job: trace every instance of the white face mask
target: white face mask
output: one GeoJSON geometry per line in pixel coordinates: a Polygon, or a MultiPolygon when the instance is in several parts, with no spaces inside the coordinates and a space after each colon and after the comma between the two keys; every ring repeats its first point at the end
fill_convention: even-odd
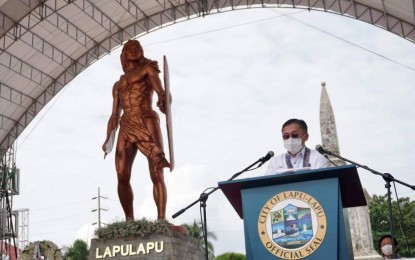
{"type": "Polygon", "coordinates": [[[388,256],[393,254],[392,247],[392,245],[384,245],[381,249],[383,254],[385,255],[389,255],[388,256]]]}
{"type": "Polygon", "coordinates": [[[284,146],[287,150],[288,152],[292,154],[296,154],[301,151],[303,147],[301,138],[291,138],[284,140],[284,146]]]}

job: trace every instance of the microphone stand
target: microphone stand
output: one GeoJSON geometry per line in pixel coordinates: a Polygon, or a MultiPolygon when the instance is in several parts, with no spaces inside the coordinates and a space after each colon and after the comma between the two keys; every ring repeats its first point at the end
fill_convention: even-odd
{"type": "MultiPolygon", "coordinates": [[[[208,196],[220,188],[217,185],[215,188],[208,192],[203,192],[197,200],[190,204],[186,207],[180,210],[174,214],[172,216],[173,219],[177,217],[183,213],[188,209],[200,201],[200,205],[203,211],[203,232],[205,248],[205,254],[206,260],[208,260],[208,251],[207,230],[206,209],[206,202],[209,197],[208,196]]],[[[263,158],[258,159],[258,160],[241,171],[236,173],[229,179],[226,181],[230,181],[237,177],[243,173],[251,169],[252,167],[260,162],[265,162],[263,158]]],[[[256,167],[259,168],[260,166],[256,167]]]]}
{"type": "Polygon", "coordinates": [[[413,190],[415,190],[415,186],[406,183],[394,178],[391,174],[387,173],[381,173],[370,168],[364,165],[363,165],[342,157],[341,156],[331,152],[324,149],[323,148],[321,152],[325,153],[355,165],[359,167],[367,170],[373,173],[374,174],[381,176],[385,181],[386,182],[385,187],[387,189],[388,201],[388,209],[390,225],[390,233],[392,241],[392,246],[393,256],[395,256],[395,248],[396,246],[394,242],[394,229],[392,219],[392,203],[390,187],[391,187],[391,182],[396,182],[401,184],[412,189],[413,190]]]}

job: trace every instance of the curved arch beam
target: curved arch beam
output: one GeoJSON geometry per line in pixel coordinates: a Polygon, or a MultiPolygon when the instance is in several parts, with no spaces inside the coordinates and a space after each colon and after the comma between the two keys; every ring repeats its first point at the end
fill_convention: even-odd
{"type": "MultiPolygon", "coordinates": [[[[136,22],[122,28],[111,21],[114,26],[108,28],[110,35],[99,43],[92,39],[83,45],[89,49],[63,71],[58,77],[54,79],[37,98],[33,99],[32,103],[18,120],[14,124],[5,138],[0,143],[0,157],[2,157],[20,134],[42,108],[68,83],[91,64],[110,52],[132,36],[138,37],[153,31],[175,23],[211,14],[217,14],[226,11],[261,7],[266,8],[296,8],[327,12],[357,19],[371,24],[400,36],[405,39],[415,43],[415,17],[411,23],[392,15],[387,12],[383,1],[383,9],[368,6],[352,0],[267,0],[201,0],[193,1],[189,0],[179,1],[181,5],[174,5],[172,1],[164,2],[164,5],[158,2],[164,9],[158,13],[147,14],[131,1],[114,0],[120,5],[132,16],[136,18],[136,22]]],[[[90,1],[61,1],[61,5],[48,11],[56,11],[63,3],[70,4],[76,3],[81,10],[85,11],[84,4],[90,4],[92,9],[96,7],[90,1]]],[[[8,18],[0,14],[0,22],[3,18],[4,30],[13,31],[8,18]]],[[[88,38],[87,34],[79,30],[81,34],[85,35],[84,39],[88,38]]],[[[29,6],[34,10],[41,5],[29,6]]],[[[99,9],[95,9],[98,14],[104,15],[99,9]]],[[[11,32],[6,32],[1,38],[11,32]]]]}

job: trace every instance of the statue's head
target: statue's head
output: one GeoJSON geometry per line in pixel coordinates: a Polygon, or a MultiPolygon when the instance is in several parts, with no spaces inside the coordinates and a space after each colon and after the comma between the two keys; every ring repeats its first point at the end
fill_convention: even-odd
{"type": "Polygon", "coordinates": [[[138,61],[144,57],[143,50],[143,49],[139,41],[135,40],[128,40],[124,45],[123,49],[122,50],[120,58],[121,58],[121,62],[123,69],[125,69],[126,63],[132,61],[138,62],[138,61]]]}

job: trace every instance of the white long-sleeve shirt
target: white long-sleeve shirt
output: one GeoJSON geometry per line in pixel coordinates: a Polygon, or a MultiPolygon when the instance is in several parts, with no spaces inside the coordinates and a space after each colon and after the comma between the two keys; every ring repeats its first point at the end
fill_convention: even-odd
{"type": "Polygon", "coordinates": [[[294,169],[317,169],[322,168],[329,167],[329,161],[325,157],[315,150],[310,149],[309,165],[304,167],[303,165],[304,161],[304,157],[305,149],[303,149],[298,153],[293,158],[288,152],[277,156],[272,158],[269,163],[266,171],[264,175],[268,175],[279,174],[290,170],[286,162],[286,153],[288,156],[294,169]]]}

